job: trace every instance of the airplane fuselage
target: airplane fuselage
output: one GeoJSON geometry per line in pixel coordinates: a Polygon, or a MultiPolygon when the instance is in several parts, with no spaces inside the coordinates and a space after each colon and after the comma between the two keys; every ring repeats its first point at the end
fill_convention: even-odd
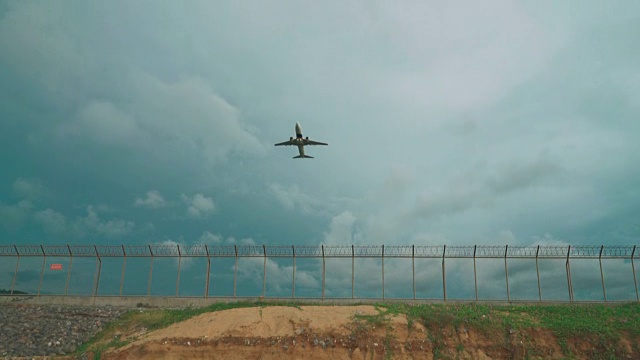
{"type": "Polygon", "coordinates": [[[297,121],[295,127],[296,138],[295,140],[297,144],[300,155],[303,159],[305,155],[304,152],[304,140],[300,124],[297,121]]]}
{"type": "Polygon", "coordinates": [[[295,127],[295,132],[296,138],[290,137],[289,141],[284,142],[275,144],[276,146],[289,145],[298,146],[299,156],[295,156],[294,158],[313,158],[313,157],[306,155],[304,150],[304,146],[311,145],[328,145],[327,143],[319,142],[320,141],[311,140],[307,137],[303,136],[300,124],[296,122],[295,127]]]}

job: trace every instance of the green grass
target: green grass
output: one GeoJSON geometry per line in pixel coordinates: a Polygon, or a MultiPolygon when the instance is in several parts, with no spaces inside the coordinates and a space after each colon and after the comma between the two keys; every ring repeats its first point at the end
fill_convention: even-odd
{"type": "MultiPolygon", "coordinates": [[[[134,309],[129,311],[117,319],[111,322],[99,333],[95,335],[92,339],[78,347],[74,353],[81,354],[90,351],[94,352],[94,358],[99,359],[101,353],[110,348],[115,348],[123,346],[128,343],[117,340],[113,335],[119,329],[129,327],[134,324],[138,327],[146,328],[149,331],[165,328],[175,323],[187,320],[196,316],[206,313],[238,308],[257,307],[262,308],[266,306],[288,306],[300,309],[301,304],[290,302],[257,302],[242,302],[216,303],[206,307],[197,308],[175,309],[134,309]],[[113,339],[109,341],[104,341],[109,338],[113,339]]],[[[139,308],[145,307],[139,304],[139,308]]]]}
{"type": "MultiPolygon", "coordinates": [[[[4,289],[0,289],[0,295],[9,295],[11,294],[11,290],[4,289]]],[[[15,295],[25,295],[29,293],[17,290],[14,290],[13,293],[15,295]]]]}
{"type": "MultiPolygon", "coordinates": [[[[354,332],[365,333],[374,327],[388,329],[390,325],[389,319],[393,316],[406,316],[410,332],[414,324],[422,324],[429,331],[425,335],[432,341],[434,358],[446,357],[447,346],[443,345],[444,329],[472,329],[490,339],[495,338],[496,345],[510,348],[509,333],[529,329],[547,329],[555,335],[564,354],[569,358],[573,356],[570,344],[575,343],[576,339],[586,339],[598,348],[598,357],[607,358],[618,358],[615,344],[623,337],[630,338],[634,351],[639,352],[640,326],[640,304],[604,305],[537,305],[533,306],[517,305],[508,306],[481,304],[428,304],[412,305],[400,303],[376,303],[375,307],[379,313],[374,315],[365,315],[359,314],[354,316],[355,327],[354,332]]],[[[132,310],[110,324],[90,341],[79,347],[76,353],[80,354],[90,350],[97,354],[110,348],[122,346],[127,343],[114,337],[116,330],[132,326],[143,327],[150,331],[163,328],[205,313],[237,308],[260,307],[260,312],[266,306],[290,306],[300,309],[304,305],[318,305],[295,302],[258,302],[245,302],[217,303],[203,308],[169,309],[138,309],[132,310]]],[[[537,356],[534,348],[524,350],[526,354],[537,356]]],[[[465,349],[459,345],[451,350],[460,353],[465,349]]],[[[391,338],[387,338],[384,344],[391,350],[391,338]]],[[[525,342],[532,343],[525,335],[525,342]]],[[[390,351],[385,357],[391,357],[390,351]]],[[[353,304],[348,306],[354,306],[363,304],[353,304]]]]}

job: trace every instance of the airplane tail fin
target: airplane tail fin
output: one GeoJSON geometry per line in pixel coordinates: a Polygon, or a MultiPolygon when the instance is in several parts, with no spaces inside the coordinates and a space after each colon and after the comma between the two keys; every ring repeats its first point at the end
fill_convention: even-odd
{"type": "Polygon", "coordinates": [[[307,158],[315,158],[313,157],[308,155],[304,155],[304,156],[299,155],[297,156],[292,157],[295,159],[298,158],[304,158],[302,157],[307,158]]]}

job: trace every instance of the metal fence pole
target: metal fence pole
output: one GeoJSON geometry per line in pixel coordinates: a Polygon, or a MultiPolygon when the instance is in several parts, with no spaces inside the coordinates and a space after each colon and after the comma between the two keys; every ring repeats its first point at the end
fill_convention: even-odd
{"type": "Polygon", "coordinates": [[[633,255],[635,255],[636,251],[636,247],[637,246],[633,245],[633,250],[631,253],[631,269],[633,272],[633,284],[636,288],[636,301],[639,302],[640,302],[640,298],[638,295],[638,282],[636,279],[636,265],[634,264],[634,260],[633,255]]]}
{"type": "Polygon", "coordinates": [[[67,246],[70,258],[69,263],[69,267],[67,273],[67,279],[66,279],[64,295],[66,296],[68,293],[68,288],[70,280],[70,274],[72,265],[73,255],[69,244],[67,244],[67,246]]]}
{"type": "Polygon", "coordinates": [[[504,261],[505,265],[506,284],[506,288],[508,301],[509,303],[511,302],[510,297],[509,281],[508,274],[507,256],[508,248],[508,243],[505,247],[504,261]]]}
{"type": "Polygon", "coordinates": [[[207,272],[206,276],[205,293],[205,298],[208,298],[209,292],[210,272],[210,267],[211,263],[209,249],[208,251],[208,247],[205,243],[205,250],[207,254],[207,272]]]}
{"type": "Polygon", "coordinates": [[[352,300],[354,297],[354,292],[355,284],[354,280],[355,274],[355,266],[354,268],[355,258],[354,245],[352,245],[352,272],[351,276],[352,284],[352,300]]]}
{"type": "Polygon", "coordinates": [[[475,297],[476,303],[478,300],[478,287],[477,278],[476,259],[476,255],[477,245],[474,245],[473,261],[474,271],[474,275],[475,293],[475,297]]]}
{"type": "Polygon", "coordinates": [[[570,253],[571,245],[569,245],[567,254],[566,259],[566,268],[567,278],[569,297],[569,301],[573,303],[573,292],[571,279],[570,262],[569,257],[570,259],[570,253]]]}
{"type": "Polygon", "coordinates": [[[445,303],[447,301],[446,286],[446,278],[445,261],[446,245],[444,245],[442,259],[442,266],[443,286],[443,293],[445,303]]]}
{"type": "Polygon", "coordinates": [[[150,266],[148,282],[148,291],[147,295],[150,296],[151,283],[152,279],[153,265],[154,255],[152,251],[151,245],[148,245],[151,257],[150,262],[150,266]]]}
{"type": "Polygon", "coordinates": [[[94,243],[94,249],[96,253],[96,260],[97,260],[96,264],[98,268],[97,270],[97,274],[95,286],[94,296],[98,295],[99,284],[100,280],[101,270],[102,264],[100,256],[97,250],[97,247],[94,243]]]}
{"type": "Polygon", "coordinates": [[[321,245],[322,253],[322,296],[321,294],[322,300],[324,300],[325,292],[325,260],[324,245],[321,245]]]}
{"type": "Polygon", "coordinates": [[[415,245],[412,245],[412,276],[413,294],[413,298],[415,301],[416,297],[416,291],[415,272],[415,245]]]}
{"type": "Polygon", "coordinates": [[[295,278],[296,266],[295,247],[296,246],[292,245],[293,267],[293,271],[292,288],[292,299],[295,298],[295,278]]]}
{"type": "Polygon", "coordinates": [[[635,290],[636,294],[636,298],[639,303],[640,301],[640,299],[638,291],[638,287],[637,283],[635,267],[634,262],[634,257],[636,249],[636,247],[634,244],[633,250],[631,256],[631,261],[633,274],[635,290]]]}
{"type": "Polygon", "coordinates": [[[237,283],[238,262],[238,256],[237,245],[234,245],[235,253],[235,259],[234,278],[234,288],[233,297],[236,297],[237,283]]]}
{"type": "Polygon", "coordinates": [[[177,277],[176,284],[176,297],[180,296],[179,295],[179,285],[180,281],[181,263],[181,251],[179,245],[180,244],[177,244],[178,256],[179,260],[178,265],[177,277]]]}
{"type": "Polygon", "coordinates": [[[123,288],[125,273],[126,263],[127,257],[124,245],[120,245],[122,246],[123,256],[123,263],[121,277],[119,293],[120,296],[122,296],[123,288]]]}
{"type": "MultiPolygon", "coordinates": [[[[15,249],[17,255],[17,259],[16,266],[12,283],[11,291],[11,295],[13,295],[16,281],[17,279],[17,275],[19,267],[20,259],[20,254],[18,250],[16,245],[14,245],[14,249],[15,249]]],[[[635,275],[635,270],[634,273],[635,275]]]]}
{"type": "Polygon", "coordinates": [[[541,286],[539,268],[538,259],[540,247],[540,245],[537,246],[535,261],[536,265],[537,278],[539,297],[539,301],[542,301],[542,297],[541,286]]]}
{"type": "Polygon", "coordinates": [[[266,295],[266,263],[267,259],[266,252],[266,247],[263,243],[263,253],[264,257],[263,268],[263,286],[262,297],[264,298],[266,295]]]}
{"type": "Polygon", "coordinates": [[[381,257],[382,265],[382,300],[386,299],[385,298],[385,288],[384,269],[384,245],[382,245],[382,259],[381,257]]]}
{"type": "Polygon", "coordinates": [[[602,254],[604,246],[602,244],[599,256],[599,261],[601,277],[602,285],[604,299],[605,303],[607,301],[607,297],[606,292],[605,283],[603,271],[602,260],[602,254]]]}
{"type": "Polygon", "coordinates": [[[40,296],[40,292],[43,279],[45,265],[46,263],[46,253],[45,253],[42,245],[40,245],[43,256],[43,261],[42,266],[39,283],[37,292],[37,296],[40,296]]]}

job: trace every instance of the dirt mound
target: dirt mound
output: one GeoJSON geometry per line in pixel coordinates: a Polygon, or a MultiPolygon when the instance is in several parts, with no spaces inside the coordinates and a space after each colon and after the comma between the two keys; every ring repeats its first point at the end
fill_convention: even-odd
{"type": "MultiPolygon", "coordinates": [[[[120,341],[131,341],[127,345],[104,353],[102,358],[107,359],[287,359],[432,359],[436,358],[469,359],[519,358],[540,359],[560,359],[567,358],[552,331],[544,329],[510,330],[502,331],[478,329],[466,326],[453,326],[441,320],[437,326],[427,328],[416,321],[408,321],[405,315],[386,314],[372,306],[308,306],[296,307],[271,306],[242,308],[206,313],[157,331],[124,334],[120,341]]],[[[575,339],[568,345],[572,353],[572,358],[587,359],[596,354],[588,339],[575,339]]],[[[630,344],[625,345],[629,348],[627,354],[635,353],[630,344]]],[[[625,344],[609,344],[615,347],[625,344]]]]}

